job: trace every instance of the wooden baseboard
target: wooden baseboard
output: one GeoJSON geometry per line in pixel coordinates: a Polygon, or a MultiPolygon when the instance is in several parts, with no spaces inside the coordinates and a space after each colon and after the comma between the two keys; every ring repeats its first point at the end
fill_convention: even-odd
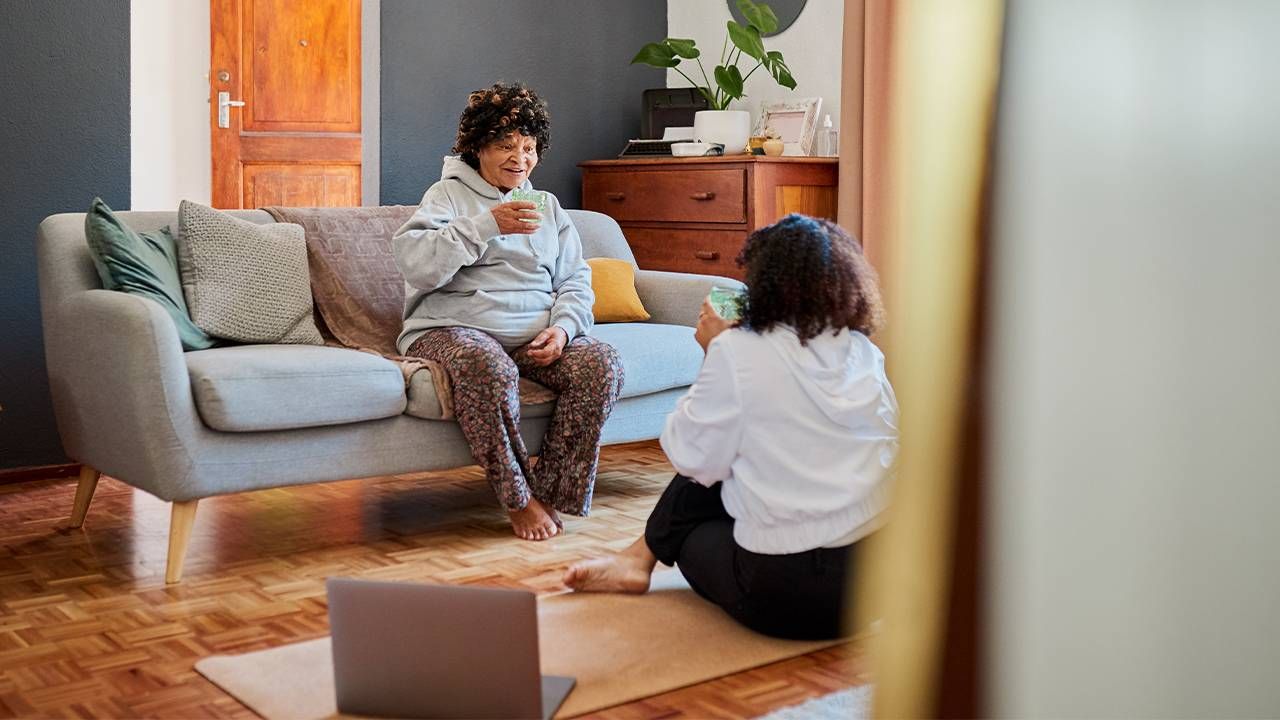
{"type": "Polygon", "coordinates": [[[64,464],[37,466],[8,469],[0,469],[0,485],[45,479],[55,479],[78,476],[81,467],[79,463],[64,464]]]}

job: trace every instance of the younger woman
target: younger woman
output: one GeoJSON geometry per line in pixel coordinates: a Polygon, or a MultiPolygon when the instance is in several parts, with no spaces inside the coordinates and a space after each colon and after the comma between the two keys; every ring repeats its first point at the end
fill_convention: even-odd
{"type": "Polygon", "coordinates": [[[897,448],[897,403],[885,374],[883,354],[868,338],[881,325],[883,313],[875,273],[862,254],[859,244],[834,223],[792,214],[748,237],[737,263],[746,268],[747,293],[737,325],[725,320],[705,301],[696,335],[707,354],[698,378],[667,421],[660,443],[678,473],[651,512],[644,536],[619,554],[576,564],[565,573],[564,584],[578,591],[644,593],[656,562],[678,566],[693,589],[750,628],[773,636],[801,639],[839,637],[854,545],[878,527],[897,448]]]}

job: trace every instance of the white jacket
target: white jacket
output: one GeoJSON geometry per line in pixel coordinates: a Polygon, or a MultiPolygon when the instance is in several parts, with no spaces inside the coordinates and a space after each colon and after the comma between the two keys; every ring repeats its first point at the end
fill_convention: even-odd
{"type": "Polygon", "coordinates": [[[897,448],[897,402],[884,370],[884,354],[863,334],[846,330],[820,335],[802,346],[793,330],[780,328],[761,334],[743,329],[726,330],[713,340],[696,381],[667,420],[660,442],[675,470],[706,486],[723,482],[722,497],[727,511],[735,520],[734,539],[743,549],[762,554],[788,554],[854,542],[874,530],[886,500],[897,448]]]}

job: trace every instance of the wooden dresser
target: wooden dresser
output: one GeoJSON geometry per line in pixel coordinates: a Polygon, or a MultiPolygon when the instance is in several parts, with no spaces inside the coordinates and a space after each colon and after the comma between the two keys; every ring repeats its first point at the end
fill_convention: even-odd
{"type": "Polygon", "coordinates": [[[741,155],[724,157],[615,159],[580,162],[583,174],[582,208],[607,214],[619,222],[641,268],[722,275],[741,279],[743,274],[734,261],[750,231],[771,224],[792,211],[834,219],[837,206],[838,158],[821,157],[773,157],[741,155]]]}

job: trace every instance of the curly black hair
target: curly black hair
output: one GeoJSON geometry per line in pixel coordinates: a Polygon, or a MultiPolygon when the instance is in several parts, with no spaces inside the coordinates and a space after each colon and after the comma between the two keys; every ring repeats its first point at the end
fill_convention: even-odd
{"type": "Polygon", "coordinates": [[[545,103],[532,91],[519,82],[508,85],[499,82],[486,89],[478,89],[469,94],[467,107],[461,113],[456,139],[452,150],[473,168],[479,169],[478,151],[486,145],[500,140],[517,131],[536,140],[539,158],[550,148],[550,117],[545,103]]]}
{"type": "Polygon", "coordinates": [[[826,331],[836,333],[845,328],[871,335],[883,325],[884,315],[877,275],[863,255],[860,243],[834,222],[792,213],[775,224],[755,231],[747,238],[736,262],[746,270],[747,293],[743,301],[741,325],[756,332],[764,332],[779,324],[789,326],[795,330],[802,344],[826,331]]]}

